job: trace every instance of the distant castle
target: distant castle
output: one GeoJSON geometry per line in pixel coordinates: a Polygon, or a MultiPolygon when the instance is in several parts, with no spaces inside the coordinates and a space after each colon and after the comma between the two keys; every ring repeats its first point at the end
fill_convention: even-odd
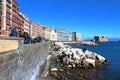
{"type": "Polygon", "coordinates": [[[94,41],[101,42],[107,42],[108,40],[108,38],[104,36],[94,36],[94,41]]]}

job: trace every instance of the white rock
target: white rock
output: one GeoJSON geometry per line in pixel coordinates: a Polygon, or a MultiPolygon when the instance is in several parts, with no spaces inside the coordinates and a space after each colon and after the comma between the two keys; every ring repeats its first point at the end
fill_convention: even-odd
{"type": "Polygon", "coordinates": [[[52,68],[51,71],[58,71],[58,69],[56,68],[52,68]]]}
{"type": "Polygon", "coordinates": [[[65,53],[67,55],[73,55],[71,54],[73,53],[68,50],[66,50],[65,53]]]}
{"type": "MultiPolygon", "coordinates": [[[[85,67],[89,67],[90,65],[91,64],[94,68],[96,66],[96,62],[101,63],[103,63],[105,60],[105,58],[98,54],[87,50],[83,51],[83,49],[75,48],[73,48],[67,45],[62,44],[64,43],[59,42],[55,42],[55,44],[54,48],[58,48],[59,49],[55,52],[60,54],[57,54],[61,56],[64,55],[62,53],[66,54],[68,56],[64,56],[63,58],[63,62],[67,63],[68,66],[70,66],[69,63],[72,65],[78,64],[79,66],[79,64],[82,65],[82,62],[85,67]]],[[[90,43],[88,42],[88,44],[92,44],[90,43]]],[[[74,65],[73,67],[75,67],[74,65]]]]}
{"type": "Polygon", "coordinates": [[[93,59],[85,59],[84,58],[83,63],[85,67],[89,67],[89,64],[92,64],[95,68],[95,60],[93,59]]]}
{"type": "Polygon", "coordinates": [[[79,60],[80,58],[79,54],[76,54],[76,50],[74,49],[72,50],[73,56],[73,58],[79,60]]]}
{"type": "Polygon", "coordinates": [[[100,59],[98,61],[102,63],[103,62],[105,61],[105,58],[100,55],[98,55],[96,56],[100,59]]]}
{"type": "Polygon", "coordinates": [[[59,47],[64,48],[65,47],[63,43],[59,42],[55,42],[55,46],[56,45],[59,47]]]}

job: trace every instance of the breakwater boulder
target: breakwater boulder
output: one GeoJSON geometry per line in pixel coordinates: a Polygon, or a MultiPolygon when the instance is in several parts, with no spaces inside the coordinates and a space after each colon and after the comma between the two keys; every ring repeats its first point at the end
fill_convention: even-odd
{"type": "Polygon", "coordinates": [[[107,60],[102,56],[96,53],[90,51],[84,48],[85,49],[73,48],[67,45],[62,44],[64,43],[58,42],[54,42],[53,41],[51,50],[52,52],[50,53],[54,54],[54,57],[56,54],[56,61],[61,62],[63,63],[65,67],[76,67],[89,68],[93,68],[99,65],[106,64],[108,63],[108,60],[107,60]]]}

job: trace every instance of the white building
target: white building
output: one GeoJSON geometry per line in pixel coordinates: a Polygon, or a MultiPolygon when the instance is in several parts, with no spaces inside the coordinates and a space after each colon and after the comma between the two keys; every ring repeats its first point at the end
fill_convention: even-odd
{"type": "Polygon", "coordinates": [[[78,32],[73,32],[72,35],[72,41],[80,41],[81,39],[81,34],[78,32]]]}
{"type": "Polygon", "coordinates": [[[57,33],[55,31],[51,31],[50,34],[50,40],[53,41],[57,41],[57,33]]]}
{"type": "Polygon", "coordinates": [[[23,23],[22,21],[23,25],[22,24],[24,32],[27,32],[29,35],[30,31],[29,21],[28,17],[23,14],[19,12],[19,13],[22,17],[22,18],[23,23]]]}
{"type": "Polygon", "coordinates": [[[72,33],[69,33],[69,37],[68,41],[72,41],[72,33]]]}
{"type": "Polygon", "coordinates": [[[50,38],[50,34],[51,30],[52,30],[50,26],[41,26],[42,28],[42,35],[44,38],[49,40],[50,38]]]}
{"type": "Polygon", "coordinates": [[[43,37],[46,39],[50,39],[50,31],[44,30],[42,32],[43,37]]]}
{"type": "Polygon", "coordinates": [[[80,41],[81,39],[81,34],[78,32],[76,32],[76,41],[80,41]]]}

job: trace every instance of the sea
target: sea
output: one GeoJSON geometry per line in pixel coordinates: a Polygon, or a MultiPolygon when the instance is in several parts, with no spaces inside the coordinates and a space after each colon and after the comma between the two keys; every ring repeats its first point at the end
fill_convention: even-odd
{"type": "Polygon", "coordinates": [[[77,44],[68,44],[71,46],[77,48],[84,48],[88,49],[88,50],[99,54],[106,58],[108,61],[109,59],[110,64],[105,65],[100,68],[102,69],[97,69],[99,70],[95,72],[100,73],[101,73],[103,77],[104,78],[99,78],[95,80],[120,80],[120,42],[118,41],[110,41],[108,42],[97,42],[98,45],[96,46],[88,46],[77,44]]]}

